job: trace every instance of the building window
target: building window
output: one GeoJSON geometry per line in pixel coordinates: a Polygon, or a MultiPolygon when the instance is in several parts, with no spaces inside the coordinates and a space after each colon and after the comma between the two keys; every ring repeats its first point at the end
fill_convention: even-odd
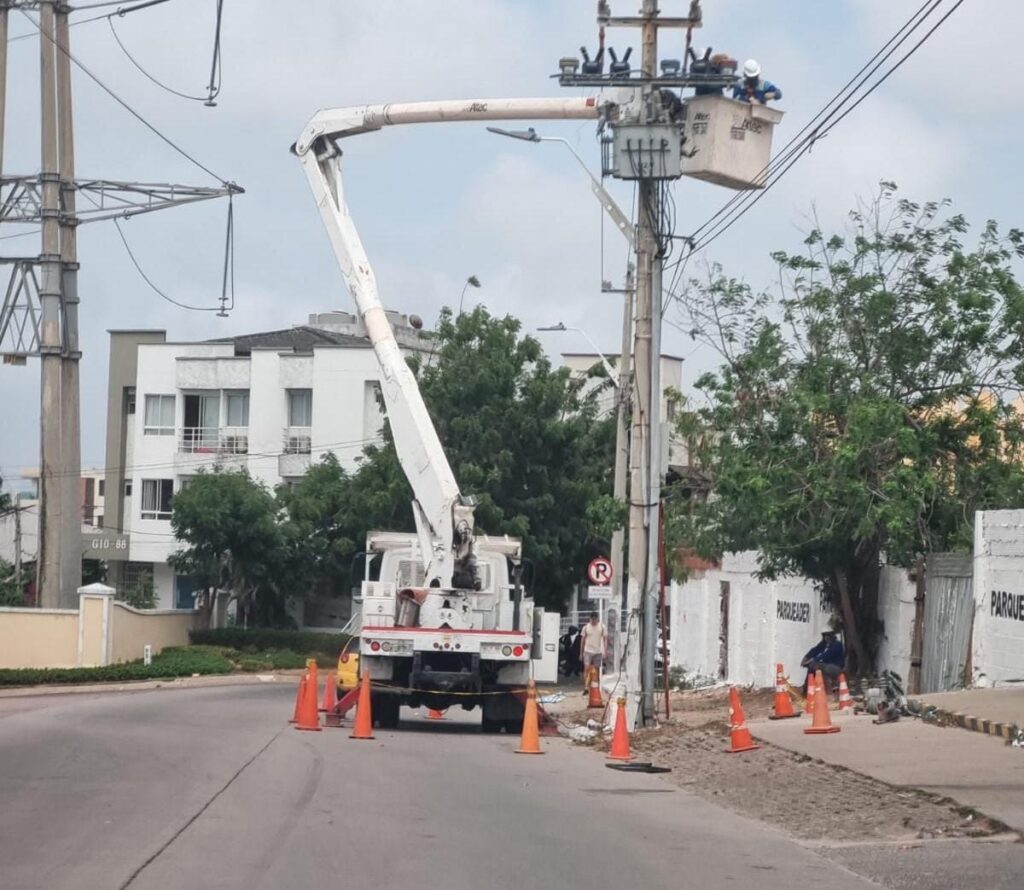
{"type": "Polygon", "coordinates": [[[103,479],[98,480],[98,484],[97,497],[105,497],[105,480],[103,479]]]}
{"type": "Polygon", "coordinates": [[[249,393],[245,391],[225,392],[226,426],[231,427],[249,427],[249,393]]]}
{"type": "Polygon", "coordinates": [[[165,436],[173,436],[175,423],[175,395],[145,395],[144,435],[165,436]]]}
{"type": "Polygon", "coordinates": [[[124,483],[124,497],[131,497],[133,488],[133,479],[126,479],[124,483]]]}
{"type": "Polygon", "coordinates": [[[191,576],[183,575],[176,575],[174,584],[175,594],[174,608],[178,609],[184,609],[191,610],[195,608],[194,582],[191,576]]]}
{"type": "Polygon", "coordinates": [[[104,518],[103,514],[98,514],[95,518],[95,527],[100,528],[104,528],[104,518]]]}
{"type": "Polygon", "coordinates": [[[293,389],[288,391],[288,421],[290,427],[312,427],[312,389],[293,389]]]}
{"type": "Polygon", "coordinates": [[[125,413],[128,415],[134,415],[136,411],[136,391],[135,387],[125,387],[125,413]]]}
{"type": "Polygon", "coordinates": [[[145,520],[167,520],[171,518],[171,503],[173,495],[173,479],[142,479],[142,488],[141,518],[145,520]]]}

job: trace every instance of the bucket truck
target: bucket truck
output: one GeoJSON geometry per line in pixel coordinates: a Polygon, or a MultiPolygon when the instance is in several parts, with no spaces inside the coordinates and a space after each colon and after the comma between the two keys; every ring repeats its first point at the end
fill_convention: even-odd
{"type": "Polygon", "coordinates": [[[367,571],[361,586],[360,666],[373,682],[373,714],[383,728],[397,726],[401,704],[442,709],[457,704],[468,710],[480,705],[485,731],[518,731],[523,710],[519,693],[531,676],[543,682],[556,680],[559,616],[536,607],[521,586],[522,549],[520,540],[476,534],[474,527],[474,499],[461,493],[413,375],[401,352],[379,296],[374,273],[344,199],[340,140],[394,125],[437,122],[536,119],[596,119],[608,110],[592,98],[461,100],[363,106],[320,111],[312,118],[293,148],[304,169],[344,279],[358,310],[379,363],[381,389],[397,455],[412,488],[415,534],[371,531],[367,540],[367,571]],[[376,580],[371,577],[372,558],[380,556],[376,580]]]}

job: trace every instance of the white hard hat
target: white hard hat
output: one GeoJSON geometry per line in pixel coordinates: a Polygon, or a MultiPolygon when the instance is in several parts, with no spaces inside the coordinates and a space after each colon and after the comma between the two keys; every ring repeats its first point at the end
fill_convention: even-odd
{"type": "Polygon", "coordinates": [[[761,68],[758,62],[754,59],[749,59],[744,63],[743,70],[743,76],[748,79],[759,78],[761,74],[761,68]]]}

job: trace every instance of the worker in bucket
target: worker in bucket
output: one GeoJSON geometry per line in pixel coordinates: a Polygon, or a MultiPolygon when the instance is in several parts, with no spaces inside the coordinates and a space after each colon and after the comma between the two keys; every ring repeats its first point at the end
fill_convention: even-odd
{"type": "Polygon", "coordinates": [[[580,651],[583,663],[585,676],[589,667],[594,667],[600,672],[607,650],[608,637],[604,625],[600,622],[598,613],[593,610],[590,614],[588,623],[583,626],[580,633],[580,651]]]}
{"type": "Polygon", "coordinates": [[[733,98],[740,101],[765,104],[770,100],[778,100],[782,98],[782,93],[781,89],[761,76],[762,72],[760,64],[755,59],[748,59],[744,64],[742,71],[742,80],[733,87],[733,98]]]}
{"type": "Polygon", "coordinates": [[[808,651],[801,662],[801,666],[808,668],[808,678],[814,676],[817,671],[821,670],[827,691],[831,691],[845,666],[845,654],[844,649],[835,632],[830,627],[822,630],[822,640],[808,651]]]}

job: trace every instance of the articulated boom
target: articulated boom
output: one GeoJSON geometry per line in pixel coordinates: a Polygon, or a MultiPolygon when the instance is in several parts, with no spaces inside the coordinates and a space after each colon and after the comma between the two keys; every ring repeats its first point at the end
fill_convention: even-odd
{"type": "Polygon", "coordinates": [[[311,120],[293,148],[303,165],[343,276],[359,312],[380,365],[382,391],[398,457],[414,493],[413,511],[428,585],[445,589],[476,590],[477,581],[473,549],[474,501],[461,494],[411,370],[404,359],[381,303],[374,273],[344,199],[338,139],[399,124],[473,120],[558,119],[598,118],[598,103],[593,97],[572,99],[526,99],[460,100],[353,107],[321,111],[311,120]]]}

